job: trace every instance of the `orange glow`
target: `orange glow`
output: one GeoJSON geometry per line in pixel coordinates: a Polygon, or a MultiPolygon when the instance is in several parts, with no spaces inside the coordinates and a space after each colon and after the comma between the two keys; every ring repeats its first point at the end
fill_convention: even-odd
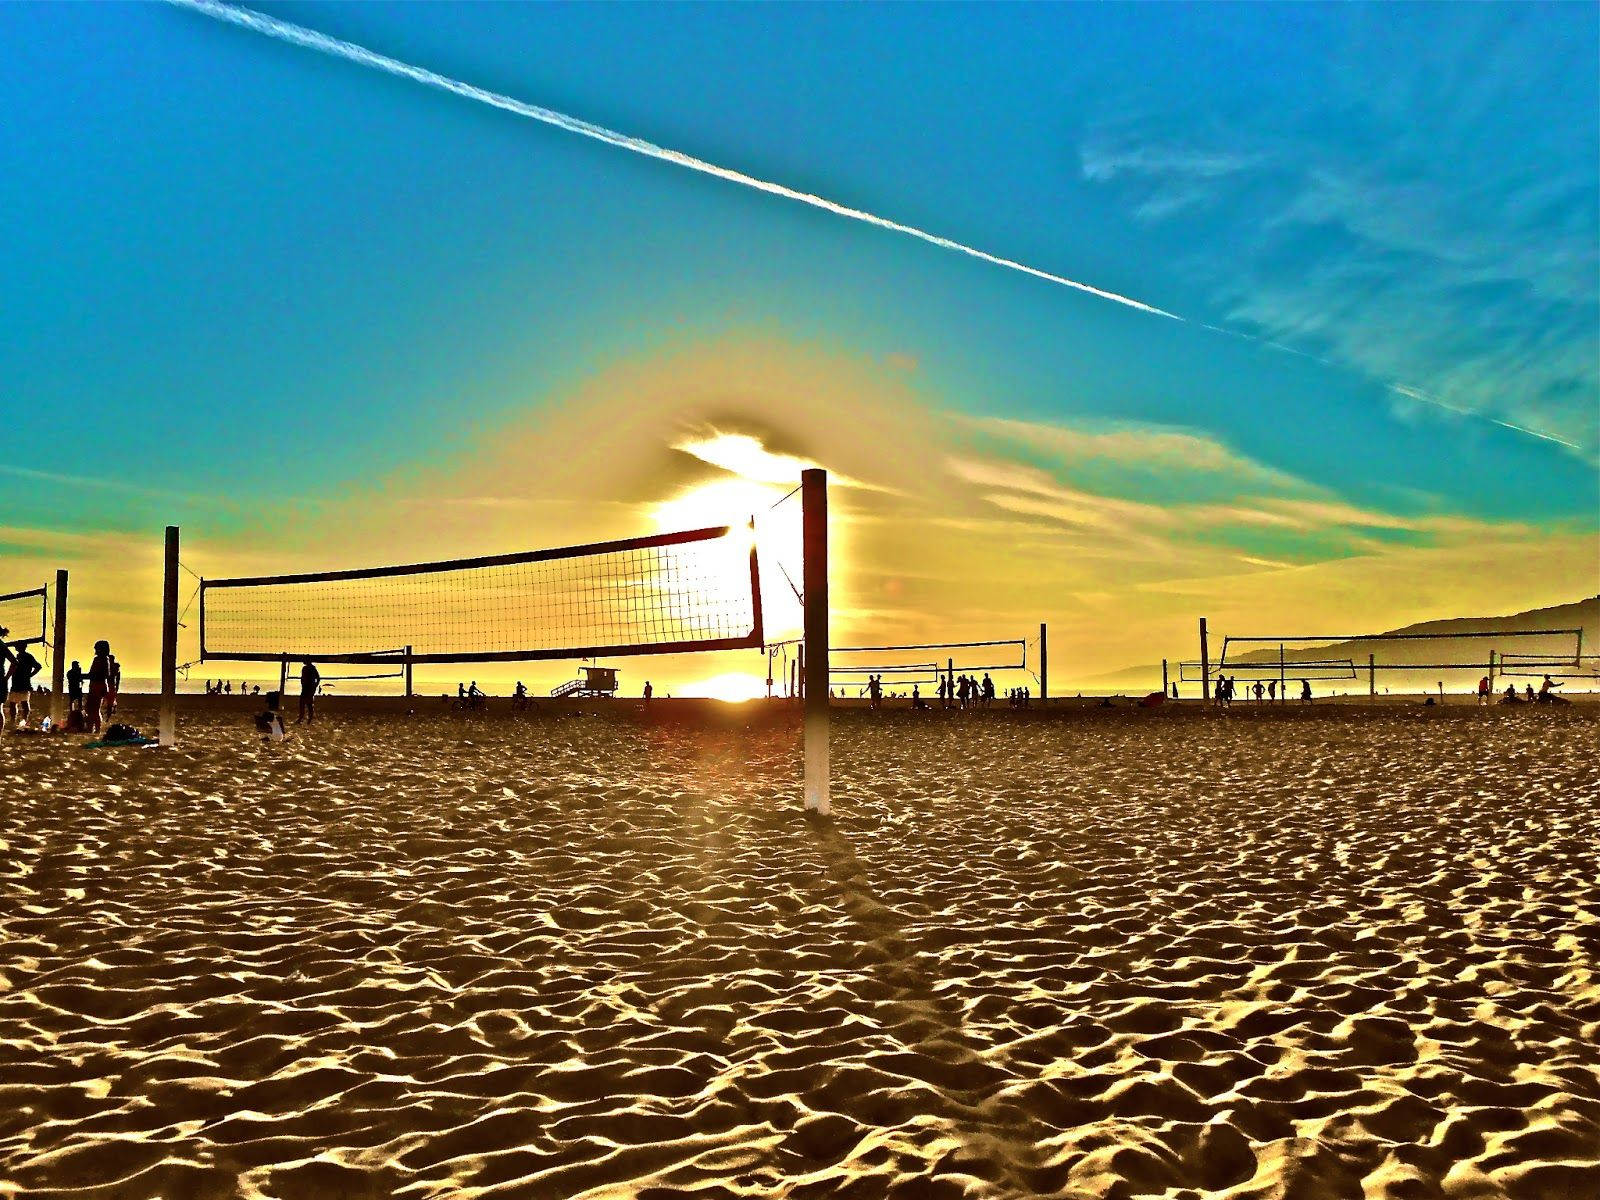
{"type": "Polygon", "coordinates": [[[678,693],[685,696],[710,698],[730,702],[742,702],[762,698],[767,694],[765,679],[756,675],[742,672],[728,672],[684,685],[678,693]]]}

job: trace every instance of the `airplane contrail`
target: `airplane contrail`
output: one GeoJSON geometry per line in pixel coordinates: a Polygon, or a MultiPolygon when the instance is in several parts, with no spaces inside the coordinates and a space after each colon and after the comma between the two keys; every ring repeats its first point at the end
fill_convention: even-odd
{"type": "Polygon", "coordinates": [[[214,0],[166,0],[172,4],[291,43],[436,88],[620,148],[881,228],[1153,315],[1182,322],[1185,318],[1144,302],[1071,279],[821,197],[731,169],[581,119],[488,90],[386,56],[353,43],[253,11],[214,0]]]}
{"type": "MultiPolygon", "coordinates": [[[[217,0],[165,0],[170,4],[293,44],[432,87],[619,148],[851,219],[1155,316],[1248,341],[1263,342],[1261,338],[1190,319],[1133,298],[1031,266],[878,215],[729,168],[541,106],[534,105],[412,65],[327,34],[217,0]]],[[[1543,440],[1579,449],[1567,440],[1482,413],[1469,412],[1403,384],[1391,381],[1388,386],[1397,393],[1454,413],[1476,417],[1543,440]]],[[[1271,347],[1339,369],[1339,364],[1279,343],[1265,341],[1271,347]]]]}

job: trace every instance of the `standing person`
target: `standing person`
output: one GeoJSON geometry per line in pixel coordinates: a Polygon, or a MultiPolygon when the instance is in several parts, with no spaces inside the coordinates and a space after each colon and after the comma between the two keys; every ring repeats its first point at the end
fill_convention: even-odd
{"type": "Polygon", "coordinates": [[[937,695],[942,709],[948,708],[948,686],[946,676],[940,673],[938,680],[937,695]]]}
{"type": "Polygon", "coordinates": [[[11,659],[9,680],[7,684],[5,709],[6,713],[6,724],[13,728],[19,729],[27,727],[31,711],[30,699],[33,688],[32,679],[43,667],[25,645],[15,651],[11,659]]]}
{"type": "Polygon", "coordinates": [[[1267,684],[1268,702],[1272,703],[1276,701],[1277,680],[1270,680],[1267,684]]]}
{"type": "Polygon", "coordinates": [[[116,713],[122,673],[120,663],[114,655],[109,655],[109,668],[107,684],[106,709],[108,713],[116,713]]]}
{"type": "Polygon", "coordinates": [[[315,699],[320,685],[320,673],[311,660],[306,658],[303,663],[300,674],[300,686],[299,709],[296,723],[313,723],[315,699]]]}
{"type": "Polygon", "coordinates": [[[1491,685],[1487,676],[1480,678],[1478,689],[1478,703],[1481,705],[1488,704],[1490,700],[1491,685]]]}
{"type": "Polygon", "coordinates": [[[869,705],[873,710],[880,707],[882,699],[882,686],[880,677],[875,674],[870,674],[868,683],[869,705]]]}
{"type": "MultiPolygon", "coordinates": [[[[15,656],[12,649],[5,639],[9,632],[8,627],[0,626],[0,701],[5,697],[12,663],[15,656]]],[[[0,713],[3,713],[3,704],[0,704],[0,713]]],[[[0,720],[0,726],[3,726],[3,720],[0,720]]]]}
{"type": "Polygon", "coordinates": [[[106,640],[99,640],[94,645],[95,655],[91,662],[85,714],[85,732],[100,733],[109,684],[111,657],[110,645],[106,640]]]}
{"type": "Polygon", "coordinates": [[[990,705],[994,699],[996,694],[994,683],[989,673],[985,672],[982,683],[982,688],[983,702],[986,707],[990,705]]]}
{"type": "Polygon", "coordinates": [[[1302,685],[1300,700],[1304,703],[1312,703],[1312,689],[1308,679],[1302,679],[1301,683],[1302,685]]]}
{"type": "Polygon", "coordinates": [[[78,660],[73,660],[66,675],[68,685],[69,705],[69,712],[82,713],[83,705],[83,685],[85,674],[78,660]]]}
{"type": "Polygon", "coordinates": [[[643,690],[643,698],[646,706],[649,706],[653,697],[653,687],[651,681],[646,679],[643,690]]]}
{"type": "Polygon", "coordinates": [[[1259,679],[1255,682],[1253,690],[1255,701],[1258,705],[1262,702],[1263,694],[1265,690],[1262,683],[1259,679]]]}

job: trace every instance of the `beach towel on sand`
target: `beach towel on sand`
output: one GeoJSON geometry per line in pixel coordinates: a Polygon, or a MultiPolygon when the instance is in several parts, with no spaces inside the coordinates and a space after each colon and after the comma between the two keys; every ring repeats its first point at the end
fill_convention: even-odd
{"type": "Polygon", "coordinates": [[[144,746],[156,744],[156,739],[146,737],[133,727],[124,724],[116,723],[108,726],[100,738],[85,744],[90,748],[115,748],[144,746]]]}

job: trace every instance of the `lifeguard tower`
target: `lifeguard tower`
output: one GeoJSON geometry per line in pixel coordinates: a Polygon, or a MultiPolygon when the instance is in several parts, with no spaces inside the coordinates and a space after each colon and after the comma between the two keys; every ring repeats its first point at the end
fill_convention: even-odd
{"type": "Polygon", "coordinates": [[[617,667],[586,666],[581,668],[583,677],[567,681],[551,691],[551,698],[613,698],[619,687],[617,667]]]}

